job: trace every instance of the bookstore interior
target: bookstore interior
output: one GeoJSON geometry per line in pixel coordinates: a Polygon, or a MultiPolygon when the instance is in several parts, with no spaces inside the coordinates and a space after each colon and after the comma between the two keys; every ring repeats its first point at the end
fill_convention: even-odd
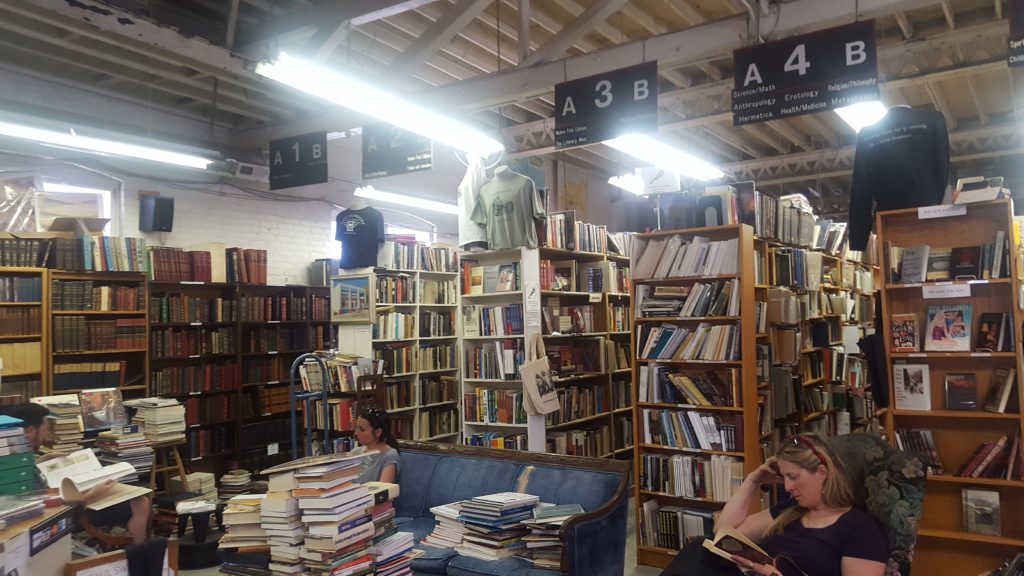
{"type": "Polygon", "coordinates": [[[0,4],[0,192],[0,572],[0,576],[177,576],[179,571],[240,576],[593,575],[1013,576],[1024,575],[1024,354],[1024,250],[1014,194],[1024,188],[1024,132],[1017,105],[1024,63],[1024,0],[680,0],[671,2],[482,0],[397,1],[17,0],[0,4]]]}

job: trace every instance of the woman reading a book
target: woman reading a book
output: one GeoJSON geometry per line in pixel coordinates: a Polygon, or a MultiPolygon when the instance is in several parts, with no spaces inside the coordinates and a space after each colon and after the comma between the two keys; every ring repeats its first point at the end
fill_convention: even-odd
{"type": "Polygon", "coordinates": [[[364,468],[356,480],[361,483],[376,481],[390,483],[397,483],[400,466],[400,456],[397,440],[392,434],[390,428],[390,420],[386,411],[375,407],[371,407],[362,411],[355,422],[355,435],[357,440],[368,452],[377,451],[364,462],[364,468]]]}
{"type": "Polygon", "coordinates": [[[732,575],[738,573],[770,576],[884,576],[889,553],[886,535],[871,515],[854,507],[853,488],[849,477],[828,445],[817,435],[801,434],[787,440],[776,455],[749,475],[724,507],[715,525],[719,547],[708,548],[691,544],[684,548],[662,575],[732,575]],[[761,485],[776,483],[781,475],[790,498],[766,510],[747,515],[759,498],[761,485]],[[728,533],[727,540],[737,546],[723,546],[736,552],[731,554],[724,552],[721,540],[723,533],[728,533]],[[756,544],[767,556],[746,545],[744,541],[756,544]],[[762,562],[755,561],[761,555],[762,562]]]}

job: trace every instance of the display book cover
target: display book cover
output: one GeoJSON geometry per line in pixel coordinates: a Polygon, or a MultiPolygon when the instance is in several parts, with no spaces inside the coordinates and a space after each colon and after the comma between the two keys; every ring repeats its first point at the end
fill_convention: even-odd
{"type": "Polygon", "coordinates": [[[1015,347],[1014,336],[1009,313],[982,313],[979,318],[978,331],[975,346],[976,350],[995,352],[1013,351],[1015,347]]]}
{"type": "Polygon", "coordinates": [[[931,410],[931,394],[929,365],[925,364],[893,364],[893,379],[896,408],[906,410],[931,410]]]}
{"type": "Polygon", "coordinates": [[[920,343],[917,314],[892,314],[890,321],[890,329],[891,351],[896,353],[919,352],[920,343]]]}
{"type": "Polygon", "coordinates": [[[955,351],[971,351],[972,304],[956,304],[954,305],[930,305],[928,308],[925,332],[925,350],[942,352],[955,351]]]}
{"type": "Polygon", "coordinates": [[[975,374],[971,373],[947,373],[945,377],[945,406],[947,410],[975,410],[978,408],[977,401],[977,388],[975,374]]]}
{"type": "Polygon", "coordinates": [[[1012,405],[1010,401],[1015,395],[1016,388],[1015,383],[1016,369],[1011,367],[1003,367],[993,371],[984,408],[986,411],[998,413],[1006,413],[1008,406],[1012,405]]]}
{"type": "Polygon", "coordinates": [[[967,532],[995,536],[1001,536],[1001,511],[1000,496],[998,491],[973,488],[962,488],[962,499],[964,528],[967,532]]]}

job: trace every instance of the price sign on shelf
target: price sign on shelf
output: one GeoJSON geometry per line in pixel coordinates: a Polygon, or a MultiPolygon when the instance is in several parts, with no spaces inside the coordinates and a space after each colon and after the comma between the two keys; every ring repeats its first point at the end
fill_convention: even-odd
{"type": "Polygon", "coordinates": [[[870,20],[781,40],[734,50],[734,88],[732,92],[732,108],[734,125],[739,126],[839,108],[860,102],[878,99],[877,58],[874,21],[870,20]]]}

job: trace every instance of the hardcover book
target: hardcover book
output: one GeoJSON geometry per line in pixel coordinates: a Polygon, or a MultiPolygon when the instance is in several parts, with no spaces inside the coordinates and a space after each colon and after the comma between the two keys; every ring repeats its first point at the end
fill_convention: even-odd
{"type": "Polygon", "coordinates": [[[982,313],[979,319],[978,332],[976,344],[976,349],[980,351],[990,351],[994,352],[1009,351],[1013,348],[1010,346],[1008,314],[1004,313],[982,313]]]}
{"type": "Polygon", "coordinates": [[[977,279],[981,278],[981,262],[982,246],[954,247],[950,252],[950,276],[954,279],[977,279]]]}
{"type": "Polygon", "coordinates": [[[929,305],[927,317],[928,321],[925,333],[925,351],[969,351],[971,342],[972,304],[958,304],[956,305],[929,305]]]}
{"type": "Polygon", "coordinates": [[[974,373],[947,373],[945,379],[946,410],[977,410],[977,393],[975,377],[974,373]]]}
{"type": "Polygon", "coordinates": [[[893,380],[895,392],[895,404],[897,409],[912,410],[931,410],[931,397],[929,365],[924,364],[895,364],[893,368],[893,380]]]}
{"type": "Polygon", "coordinates": [[[984,409],[991,412],[1002,413],[1006,412],[1009,399],[1012,395],[1015,381],[1015,368],[1002,368],[996,369],[993,373],[988,392],[984,409]]]}
{"type": "Polygon", "coordinates": [[[904,248],[902,252],[900,283],[907,284],[919,283],[925,281],[929,258],[930,247],[927,245],[923,245],[904,248]]]}
{"type": "Polygon", "coordinates": [[[919,351],[919,343],[918,320],[916,314],[893,314],[891,317],[890,327],[891,339],[891,350],[894,352],[915,352],[919,351]]]}
{"type": "Polygon", "coordinates": [[[950,279],[951,259],[951,250],[932,250],[928,257],[926,281],[944,281],[950,279]]]}

